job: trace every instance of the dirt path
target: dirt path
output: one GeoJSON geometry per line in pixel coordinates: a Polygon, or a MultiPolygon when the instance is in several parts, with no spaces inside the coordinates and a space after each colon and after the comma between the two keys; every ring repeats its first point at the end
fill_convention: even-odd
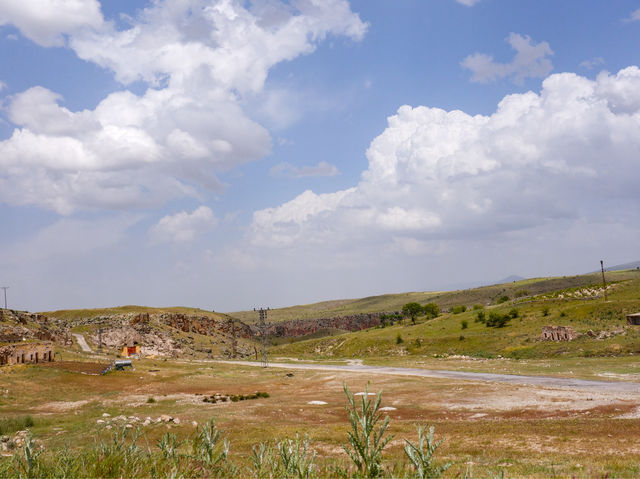
{"type": "Polygon", "coordinates": [[[76,339],[82,350],[82,351],[87,352],[93,352],[92,350],[87,343],[83,335],[81,334],[76,333],[72,333],[72,334],[76,339]]]}
{"type": "MultiPolygon", "coordinates": [[[[632,382],[602,381],[552,377],[546,376],[532,376],[440,370],[434,370],[414,368],[371,366],[354,364],[346,365],[333,365],[298,363],[269,363],[269,367],[276,368],[336,371],[375,374],[383,374],[454,379],[460,380],[507,383],[514,384],[547,387],[574,388],[615,393],[633,393],[640,394],[640,383],[632,382]]],[[[247,361],[226,361],[220,360],[216,362],[231,364],[237,364],[260,367],[262,363],[247,361]]]]}

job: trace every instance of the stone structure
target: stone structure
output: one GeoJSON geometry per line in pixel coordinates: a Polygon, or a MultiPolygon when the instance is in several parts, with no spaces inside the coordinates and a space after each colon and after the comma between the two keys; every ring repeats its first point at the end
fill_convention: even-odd
{"type": "Polygon", "coordinates": [[[136,344],[132,346],[124,346],[121,351],[121,356],[128,358],[135,357],[139,359],[141,356],[141,350],[140,345],[136,344]]]}
{"type": "Polygon", "coordinates": [[[628,324],[633,325],[640,325],[640,313],[633,313],[635,314],[630,314],[626,316],[627,322],[628,324]]]}
{"type": "Polygon", "coordinates": [[[51,362],[54,361],[54,349],[52,344],[48,343],[32,343],[24,342],[22,343],[0,345],[0,365],[7,365],[29,363],[51,362]]]}
{"type": "Polygon", "coordinates": [[[580,335],[569,326],[544,326],[542,329],[541,340],[560,341],[570,341],[577,338],[580,335]]]}

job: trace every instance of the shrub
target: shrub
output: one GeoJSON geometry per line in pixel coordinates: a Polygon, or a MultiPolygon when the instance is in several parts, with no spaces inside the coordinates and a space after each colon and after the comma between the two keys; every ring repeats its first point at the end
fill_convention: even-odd
{"type": "Polygon", "coordinates": [[[227,440],[220,441],[222,433],[216,426],[212,418],[205,425],[201,426],[192,444],[193,457],[203,463],[211,469],[216,470],[220,468],[226,460],[228,456],[229,444],[227,440]]]}
{"type": "Polygon", "coordinates": [[[519,312],[518,309],[514,308],[508,312],[509,317],[513,319],[517,318],[519,316],[519,312]]]}
{"type": "Polygon", "coordinates": [[[438,465],[433,462],[433,456],[436,450],[444,440],[434,441],[434,427],[430,426],[428,434],[425,435],[424,428],[418,426],[418,443],[417,445],[405,439],[405,443],[404,451],[414,468],[416,473],[415,477],[419,479],[436,479],[442,476],[443,473],[452,466],[452,463],[447,463],[443,465],[438,465]]]}
{"type": "Polygon", "coordinates": [[[480,310],[484,308],[485,307],[481,304],[474,304],[473,306],[473,310],[480,310]]]}
{"type": "Polygon", "coordinates": [[[463,341],[465,338],[465,336],[461,334],[459,337],[459,341],[463,341]]]}
{"type": "Polygon", "coordinates": [[[509,315],[505,315],[495,312],[490,312],[489,316],[485,323],[487,327],[501,328],[507,325],[508,322],[512,319],[509,315]]]}
{"type": "Polygon", "coordinates": [[[504,295],[500,297],[499,297],[496,302],[497,304],[501,304],[510,300],[509,296],[508,295],[504,295]]]}
{"type": "Polygon", "coordinates": [[[542,310],[542,314],[544,318],[545,317],[549,315],[549,309],[548,307],[544,307],[542,310]]]}
{"type": "Polygon", "coordinates": [[[404,341],[400,334],[401,333],[398,333],[396,339],[396,344],[402,344],[404,341]]]}
{"type": "Polygon", "coordinates": [[[515,291],[514,296],[516,298],[527,296],[529,295],[529,293],[526,289],[523,289],[515,291]]]}
{"type": "Polygon", "coordinates": [[[467,309],[466,305],[458,305],[460,306],[456,306],[452,307],[451,312],[454,314],[459,314],[465,312],[467,309]]]}
{"type": "Polygon", "coordinates": [[[468,325],[468,321],[466,320],[462,320],[461,323],[461,328],[462,330],[467,329],[468,325]]]}
{"type": "Polygon", "coordinates": [[[566,313],[563,311],[561,311],[559,315],[559,317],[566,317],[566,313]]]}
{"type": "Polygon", "coordinates": [[[484,323],[486,320],[486,316],[484,311],[482,310],[481,310],[477,312],[477,316],[475,320],[475,322],[479,322],[484,323]]]}
{"type": "Polygon", "coordinates": [[[155,403],[156,403],[156,401],[153,397],[149,397],[146,402],[150,404],[155,403]]]}
{"type": "Polygon", "coordinates": [[[347,408],[351,429],[348,433],[348,444],[343,446],[344,450],[355,465],[360,475],[367,478],[379,477],[383,474],[382,461],[382,450],[394,436],[383,438],[389,426],[389,415],[380,423],[382,415],[379,411],[381,402],[381,392],[377,393],[376,400],[370,401],[367,387],[358,407],[354,397],[344,383],[344,389],[348,402],[347,408]]]}

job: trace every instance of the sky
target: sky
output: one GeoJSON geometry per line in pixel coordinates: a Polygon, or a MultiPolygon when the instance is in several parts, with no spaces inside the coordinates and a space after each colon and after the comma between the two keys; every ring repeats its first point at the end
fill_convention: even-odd
{"type": "Polygon", "coordinates": [[[640,1],[636,0],[267,0],[0,0],[0,286],[8,286],[8,307],[36,311],[135,304],[154,306],[183,305],[223,311],[290,305],[395,292],[441,290],[518,275],[528,277],[578,274],[598,269],[600,259],[611,265],[640,260],[640,1]]]}

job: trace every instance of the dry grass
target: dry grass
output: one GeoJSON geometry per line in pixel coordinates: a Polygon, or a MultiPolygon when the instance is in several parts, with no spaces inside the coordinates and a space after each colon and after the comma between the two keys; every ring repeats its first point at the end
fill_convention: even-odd
{"type": "Polygon", "coordinates": [[[322,461],[346,458],[339,448],[346,438],[347,417],[342,386],[345,381],[353,392],[383,390],[383,405],[397,408],[389,413],[392,431],[396,436],[385,453],[388,459],[402,457],[402,438],[415,439],[415,424],[435,424],[437,435],[447,439],[439,451],[441,458],[457,462],[447,475],[453,477],[471,467],[475,477],[485,477],[504,469],[509,476],[548,477],[553,472],[560,476],[581,475],[593,477],[607,473],[623,477],[633,477],[640,459],[640,419],[629,418],[640,406],[640,398],[617,394],[578,392],[569,390],[380,375],[373,377],[352,373],[319,372],[294,370],[291,378],[286,371],[200,362],[140,361],[135,363],[137,369],[100,376],[91,376],[47,368],[20,366],[0,369],[0,382],[8,392],[0,395],[0,415],[11,417],[28,414],[35,418],[34,432],[49,448],[82,446],[92,437],[106,435],[103,424],[97,424],[103,413],[154,418],[166,413],[181,419],[181,425],[154,424],[144,427],[147,440],[152,445],[169,428],[180,437],[189,437],[194,431],[191,421],[202,423],[213,417],[231,441],[233,456],[242,461],[256,442],[308,434],[322,461]],[[202,402],[203,397],[217,392],[229,394],[249,394],[259,390],[268,392],[271,397],[248,401],[211,404],[202,402]],[[325,400],[328,405],[309,405],[310,400],[325,400]],[[157,402],[146,403],[151,396],[157,402]]]}

